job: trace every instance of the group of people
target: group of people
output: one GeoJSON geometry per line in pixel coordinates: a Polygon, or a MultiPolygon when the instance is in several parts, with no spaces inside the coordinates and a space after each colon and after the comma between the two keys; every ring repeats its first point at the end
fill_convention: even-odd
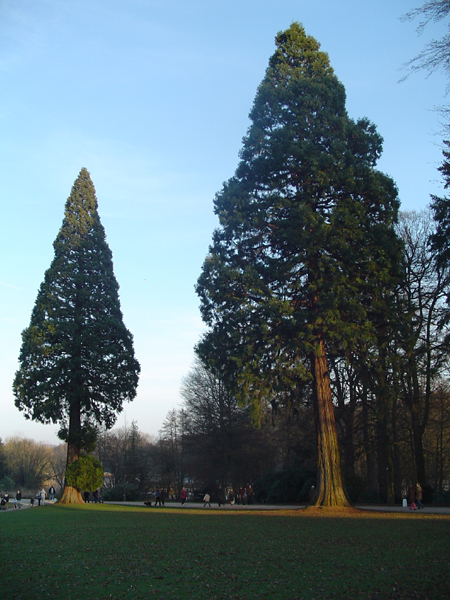
{"type": "MultiPolygon", "coordinates": [[[[236,504],[239,505],[252,504],[253,502],[254,492],[252,486],[248,485],[246,488],[240,487],[237,493],[230,487],[226,495],[221,486],[219,486],[217,493],[217,499],[219,507],[226,504],[226,500],[232,505],[236,504]]],[[[211,497],[208,492],[206,492],[203,499],[204,505],[202,506],[206,507],[207,503],[210,507],[211,497]]]]}
{"type": "Polygon", "coordinates": [[[423,491],[419,482],[415,486],[411,483],[407,489],[405,489],[403,495],[406,499],[410,510],[419,510],[424,508],[422,501],[423,495],[423,491]]]}
{"type": "Polygon", "coordinates": [[[88,503],[92,501],[94,503],[101,503],[103,502],[102,498],[99,493],[99,490],[96,490],[92,492],[92,499],[91,501],[90,492],[88,491],[84,491],[83,495],[83,499],[85,503],[88,503]]]}
{"type": "MultiPolygon", "coordinates": [[[[2,494],[0,504],[2,509],[6,510],[11,500],[14,504],[14,509],[22,509],[22,493],[21,489],[17,489],[15,496],[12,501],[8,492],[2,494]]],[[[36,504],[36,500],[38,506],[44,505],[47,494],[44,488],[43,488],[37,492],[35,496],[30,498],[30,506],[34,506],[36,504]]],[[[54,501],[56,496],[56,492],[55,487],[51,486],[48,493],[48,498],[50,501],[54,501]]]]}
{"type": "MultiPolygon", "coordinates": [[[[14,499],[12,500],[14,503],[14,509],[22,509],[22,494],[21,489],[17,489],[14,499]]],[[[1,496],[0,504],[2,509],[7,510],[10,500],[10,496],[8,491],[1,496]]],[[[44,504],[45,496],[45,490],[43,489],[38,491],[36,495],[36,499],[38,500],[38,505],[44,504]]],[[[30,500],[30,505],[33,506],[36,500],[32,497],[30,500]]]]}
{"type": "Polygon", "coordinates": [[[165,499],[166,495],[164,489],[159,489],[159,487],[156,491],[155,496],[155,505],[156,507],[159,503],[159,506],[165,506],[165,499]]]}
{"type": "MultiPolygon", "coordinates": [[[[38,502],[38,506],[44,505],[45,503],[45,498],[46,500],[47,496],[49,501],[54,502],[56,498],[56,491],[53,485],[49,487],[48,496],[44,488],[37,492],[36,497],[36,498],[38,502]]],[[[31,498],[30,501],[31,506],[33,506],[35,502],[35,498],[31,498]]]]}
{"type": "MultiPolygon", "coordinates": [[[[46,493],[44,488],[41,489],[41,490],[37,492],[36,497],[36,498],[38,502],[38,506],[45,505],[46,493]]],[[[30,500],[30,505],[34,507],[35,502],[35,498],[32,497],[30,500]]],[[[54,492],[52,496],[52,502],[54,497],[54,496],[54,492]]]]}

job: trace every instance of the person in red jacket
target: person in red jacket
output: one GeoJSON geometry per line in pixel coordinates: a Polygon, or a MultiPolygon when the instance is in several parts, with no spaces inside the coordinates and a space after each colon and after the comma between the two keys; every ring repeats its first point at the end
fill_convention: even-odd
{"type": "Polygon", "coordinates": [[[187,497],[187,493],[185,487],[183,487],[180,494],[181,498],[181,503],[183,506],[185,502],[187,497]]]}

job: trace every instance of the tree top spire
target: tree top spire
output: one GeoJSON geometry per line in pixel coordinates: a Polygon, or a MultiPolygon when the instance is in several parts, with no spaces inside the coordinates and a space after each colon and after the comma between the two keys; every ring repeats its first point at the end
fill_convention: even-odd
{"type": "Polygon", "coordinates": [[[314,37],[307,35],[302,24],[294,21],[287,30],[278,32],[275,41],[277,48],[269,61],[268,75],[271,72],[277,72],[280,78],[285,78],[288,76],[295,78],[334,75],[334,72],[330,64],[328,54],[320,50],[320,44],[314,37]]]}

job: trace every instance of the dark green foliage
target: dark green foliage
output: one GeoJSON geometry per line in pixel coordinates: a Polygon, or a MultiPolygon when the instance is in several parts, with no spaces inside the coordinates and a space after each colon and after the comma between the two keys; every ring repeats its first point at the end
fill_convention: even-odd
{"type": "Polygon", "coordinates": [[[450,506],[450,490],[444,491],[441,493],[437,493],[434,498],[433,495],[429,493],[431,491],[427,489],[428,493],[426,498],[425,495],[423,499],[424,504],[430,504],[435,503],[438,505],[445,505],[450,506]]]}
{"type": "Polygon", "coordinates": [[[119,287],[114,275],[112,257],[99,216],[94,186],[86,169],[82,169],[67,201],[63,223],[54,244],[54,258],[39,290],[29,326],[22,334],[23,341],[19,358],[20,366],[14,381],[15,405],[29,418],[44,423],[60,423],[61,437],[69,443],[69,462],[77,458],[82,447],[92,446],[92,436],[96,423],[111,428],[125,401],[134,399],[140,367],[134,356],[132,336],[123,323],[118,293],[119,287]]]}
{"type": "Polygon", "coordinates": [[[74,462],[68,465],[66,472],[66,479],[68,485],[76,488],[81,491],[94,491],[100,488],[103,484],[104,472],[101,464],[96,458],[89,456],[81,456],[74,462]]]}
{"type": "Polygon", "coordinates": [[[180,392],[183,399],[184,419],[180,418],[179,429],[183,442],[183,448],[186,453],[186,474],[192,477],[202,489],[214,490],[219,482],[224,488],[229,484],[240,486],[252,481],[274,464],[275,454],[267,428],[257,429],[253,427],[248,409],[239,407],[236,397],[228,391],[224,383],[213,371],[197,360],[187,377],[183,380],[180,392]]]}
{"type": "Polygon", "coordinates": [[[311,486],[316,484],[317,476],[315,472],[308,471],[301,467],[295,466],[291,466],[275,473],[269,473],[261,477],[256,480],[253,487],[257,501],[267,504],[271,504],[308,503],[311,486]]]}
{"type": "Polygon", "coordinates": [[[334,74],[327,56],[299,24],[295,23],[276,38],[277,48],[257,93],[250,117],[252,121],[241,152],[241,161],[234,175],[215,197],[215,212],[221,220],[197,285],[203,319],[211,328],[198,346],[199,355],[222,368],[232,378],[238,377],[241,391],[247,392],[256,413],[260,414],[262,400],[284,389],[299,385],[301,380],[310,377],[309,359],[311,352],[317,352],[319,338],[323,336],[330,347],[345,349],[371,334],[367,311],[376,289],[393,274],[399,247],[393,227],[398,207],[397,191],[392,180],[373,168],[382,150],[382,139],[367,118],[355,122],[348,117],[345,108],[345,90],[334,74]]]}
{"type": "Polygon", "coordinates": [[[106,490],[102,494],[102,499],[105,501],[123,501],[125,497],[125,499],[129,501],[137,501],[142,499],[142,493],[135,484],[121,484],[106,490]]]}
{"type": "Polygon", "coordinates": [[[5,491],[10,491],[14,490],[16,486],[14,481],[10,478],[10,477],[6,476],[1,479],[0,480],[0,492],[5,491]]]}
{"type": "MultiPolygon", "coordinates": [[[[433,212],[433,216],[436,223],[436,230],[432,238],[432,248],[435,253],[438,267],[450,268],[450,199],[448,196],[440,197],[432,195],[432,199],[431,208],[433,212]]],[[[444,189],[448,190],[450,186],[450,141],[443,141],[447,149],[443,149],[444,160],[439,170],[444,180],[444,189]]]]}
{"type": "Polygon", "coordinates": [[[401,245],[393,229],[399,205],[396,186],[390,177],[374,169],[382,149],[382,139],[368,119],[351,120],[345,109],[345,89],[333,72],[328,57],[314,38],[307,36],[302,26],[294,22],[289,29],[276,35],[277,48],[257,92],[250,116],[252,123],[244,140],[236,173],[215,197],[215,211],[220,221],[197,285],[203,319],[209,328],[197,348],[199,356],[217,370],[241,401],[249,403],[258,423],[270,403],[279,398],[290,401],[296,390],[310,380],[318,443],[318,504],[344,505],[348,502],[343,491],[327,359],[330,353],[346,359],[352,351],[359,353],[377,338],[377,329],[390,312],[385,301],[400,275],[401,245]]]}
{"type": "Polygon", "coordinates": [[[345,485],[347,493],[353,503],[361,502],[362,496],[366,490],[366,483],[363,478],[356,475],[353,475],[345,478],[345,485]]]}

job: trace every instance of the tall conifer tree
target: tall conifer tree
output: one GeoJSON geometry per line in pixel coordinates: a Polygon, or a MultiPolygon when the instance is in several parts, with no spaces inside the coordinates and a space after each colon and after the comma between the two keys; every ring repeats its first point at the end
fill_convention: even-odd
{"type": "MultiPolygon", "coordinates": [[[[73,463],[94,438],[96,425],[100,424],[108,429],[112,427],[124,401],[132,400],[136,395],[140,366],[134,355],[132,336],[123,323],[118,292],[119,287],[114,274],[112,256],[99,215],[95,190],[88,171],[83,168],[74,184],[66,204],[63,224],[54,243],[54,258],[40,287],[29,326],[22,334],[20,365],[13,385],[16,407],[25,413],[26,417],[42,423],[60,423],[59,436],[68,443],[67,465],[73,463]]],[[[66,486],[62,501],[73,502],[82,501],[78,491],[66,486]]]]}
{"type": "Polygon", "coordinates": [[[381,297],[393,274],[398,255],[399,245],[392,226],[398,209],[397,190],[392,180],[374,169],[382,147],[382,140],[369,120],[351,121],[345,111],[345,89],[335,76],[328,59],[315,39],[307,35],[300,24],[296,23],[276,37],[276,50],[257,92],[250,118],[252,122],[244,141],[239,165],[234,176],[225,183],[215,200],[215,212],[221,220],[197,285],[203,319],[210,328],[196,348],[200,356],[218,369],[235,387],[235,392],[252,405],[257,418],[273,396],[290,389],[293,397],[307,379],[311,381],[318,445],[318,487],[315,501],[317,505],[344,506],[349,504],[343,486],[327,361],[328,348],[344,353],[372,335],[368,312],[373,298],[381,297]]]}
{"type": "MultiPolygon", "coordinates": [[[[432,200],[431,207],[436,225],[436,230],[431,238],[432,249],[435,253],[437,265],[441,268],[450,268],[450,196],[439,197],[432,194],[432,200]]],[[[439,169],[444,181],[444,190],[450,189],[450,141],[444,141],[445,147],[443,151],[444,159],[439,169]]]]}

